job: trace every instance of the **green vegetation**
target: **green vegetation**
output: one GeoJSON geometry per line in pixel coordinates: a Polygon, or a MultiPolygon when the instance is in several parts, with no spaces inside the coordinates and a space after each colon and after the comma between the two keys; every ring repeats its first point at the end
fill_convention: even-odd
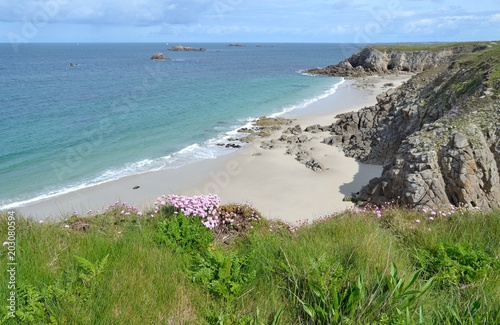
{"type": "MultiPolygon", "coordinates": [[[[500,324],[500,212],[485,213],[464,208],[445,211],[412,211],[391,207],[347,211],[298,228],[257,218],[259,214],[250,207],[222,206],[218,211],[234,211],[230,219],[252,218],[251,226],[238,227],[237,222],[210,230],[202,225],[200,217],[187,216],[167,204],[143,216],[132,208],[126,216],[122,207],[118,206],[98,215],[85,218],[73,217],[63,222],[41,223],[16,216],[16,318],[8,318],[7,307],[9,272],[2,271],[0,277],[0,324],[500,324]]],[[[7,238],[8,215],[0,215],[0,238],[7,238]]],[[[7,268],[8,246],[0,246],[1,267],[7,268]]]]}
{"type": "Polygon", "coordinates": [[[453,43],[417,43],[395,44],[384,44],[369,46],[380,51],[398,50],[399,51],[421,51],[425,50],[430,51],[437,51],[441,50],[455,47],[460,46],[474,45],[487,44],[491,42],[458,42],[453,43]]]}

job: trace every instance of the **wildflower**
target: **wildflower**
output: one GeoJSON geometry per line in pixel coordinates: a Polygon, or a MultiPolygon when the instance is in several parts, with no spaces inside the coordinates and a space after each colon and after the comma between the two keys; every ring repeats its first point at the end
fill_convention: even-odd
{"type": "Polygon", "coordinates": [[[2,245],[4,246],[4,247],[10,244],[8,243],[10,242],[5,241],[5,243],[4,241],[2,245]]]}
{"type": "Polygon", "coordinates": [[[65,229],[70,228],[70,226],[66,224],[65,226],[64,224],[64,228],[67,228],[65,229]]]}
{"type": "Polygon", "coordinates": [[[87,213],[87,215],[91,215],[93,211],[92,210],[88,210],[87,213]]]}
{"type": "Polygon", "coordinates": [[[39,220],[39,224],[43,224],[45,222],[43,220],[39,220]]]}
{"type": "Polygon", "coordinates": [[[418,219],[415,220],[416,223],[420,223],[421,221],[418,219]]]}
{"type": "Polygon", "coordinates": [[[436,215],[436,212],[434,211],[431,212],[432,215],[436,215]]]}
{"type": "Polygon", "coordinates": [[[138,216],[142,216],[143,214],[140,210],[137,214],[138,216]]]}
{"type": "Polygon", "coordinates": [[[429,217],[429,220],[432,220],[430,221],[434,220],[434,217],[429,217]]]}

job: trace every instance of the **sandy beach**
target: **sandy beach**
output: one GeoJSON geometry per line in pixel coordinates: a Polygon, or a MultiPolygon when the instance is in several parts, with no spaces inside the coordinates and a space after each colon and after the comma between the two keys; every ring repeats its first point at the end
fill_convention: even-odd
{"type": "Polygon", "coordinates": [[[324,126],[333,123],[337,114],[357,110],[376,103],[376,95],[399,85],[410,78],[410,75],[371,77],[346,81],[340,85],[335,93],[310,105],[306,109],[293,111],[282,116],[293,120],[292,124],[274,132],[268,137],[258,139],[240,149],[228,150],[229,154],[210,160],[206,160],[175,169],[169,169],[130,176],[114,181],[77,191],[19,208],[18,211],[26,216],[38,219],[60,218],[76,212],[83,215],[89,210],[100,211],[117,201],[135,205],[142,209],[150,208],[157,197],[166,194],[194,195],[204,193],[218,194],[224,203],[248,203],[258,209],[266,218],[279,219],[292,223],[315,219],[351,207],[353,203],[341,201],[344,197],[356,192],[372,178],[380,175],[383,167],[357,163],[353,158],[346,158],[339,148],[321,143],[323,139],[328,136],[328,132],[309,133],[303,132],[307,139],[302,145],[312,152],[312,157],[323,166],[324,170],[314,171],[295,159],[294,155],[286,154],[288,145],[277,140],[282,136],[285,129],[297,125],[304,129],[308,126],[318,124],[324,126]],[[272,149],[264,149],[261,142],[274,140],[275,144],[272,149]]]}

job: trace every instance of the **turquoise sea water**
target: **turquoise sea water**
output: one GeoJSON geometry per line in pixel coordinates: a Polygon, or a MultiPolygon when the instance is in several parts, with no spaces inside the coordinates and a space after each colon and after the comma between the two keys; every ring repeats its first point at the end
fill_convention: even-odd
{"type": "Polygon", "coordinates": [[[67,192],[137,173],[164,168],[173,168],[199,160],[213,158],[231,151],[215,145],[233,134],[250,119],[296,109],[306,111],[309,103],[334,91],[341,79],[309,76],[301,73],[303,69],[328,65],[340,61],[351,53],[345,45],[331,44],[247,44],[243,47],[230,47],[225,44],[183,44],[189,46],[206,48],[206,52],[172,52],[167,50],[172,44],[23,44],[16,53],[9,44],[0,44],[0,208],[11,208],[67,192]],[[173,61],[150,61],[150,56],[158,50],[173,61]],[[71,68],[70,63],[78,64],[71,68]]]}

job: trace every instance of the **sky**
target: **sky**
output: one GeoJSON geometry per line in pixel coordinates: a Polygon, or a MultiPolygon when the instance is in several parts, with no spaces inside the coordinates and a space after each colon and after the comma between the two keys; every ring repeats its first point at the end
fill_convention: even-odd
{"type": "Polygon", "coordinates": [[[500,0],[494,0],[277,0],[62,0],[0,0],[0,43],[76,42],[272,42],[371,43],[500,40],[500,0]]]}

